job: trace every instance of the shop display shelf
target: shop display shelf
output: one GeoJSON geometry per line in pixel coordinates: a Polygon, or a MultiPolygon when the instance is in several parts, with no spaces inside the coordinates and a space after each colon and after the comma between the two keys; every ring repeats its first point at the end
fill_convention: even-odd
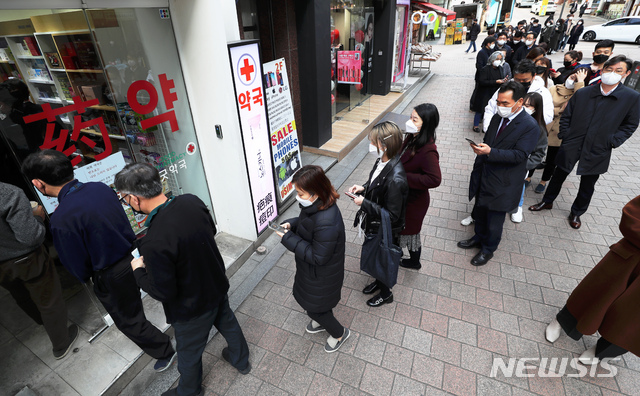
{"type": "Polygon", "coordinates": [[[63,101],[59,98],[45,98],[39,97],[38,100],[42,102],[50,103],[63,104],[63,101]]]}
{"type": "MultiPolygon", "coordinates": [[[[102,136],[102,134],[91,129],[81,129],[81,132],[97,136],[102,136]]],[[[111,138],[118,140],[125,140],[127,139],[123,136],[119,135],[115,135],[109,134],[108,136],[111,138]]]]}
{"type": "Polygon", "coordinates": [[[103,73],[103,71],[102,70],[90,69],[64,69],[69,73],[103,73]]]}
{"type": "Polygon", "coordinates": [[[66,72],[66,69],[56,68],[51,68],[48,70],[55,72],[66,72]]]}
{"type": "Polygon", "coordinates": [[[113,111],[114,111],[115,113],[116,109],[114,106],[106,105],[92,105],[94,106],[89,106],[89,108],[98,110],[113,111]]]}
{"type": "Polygon", "coordinates": [[[32,55],[17,55],[16,58],[25,60],[29,60],[44,59],[43,56],[39,55],[36,56],[32,55]]]}
{"type": "Polygon", "coordinates": [[[1,62],[0,60],[0,64],[15,64],[15,61],[9,60],[2,60],[1,62]]]}
{"type": "Polygon", "coordinates": [[[50,80],[31,79],[30,79],[26,80],[29,81],[31,83],[46,84],[50,85],[54,85],[54,82],[50,80]]]}

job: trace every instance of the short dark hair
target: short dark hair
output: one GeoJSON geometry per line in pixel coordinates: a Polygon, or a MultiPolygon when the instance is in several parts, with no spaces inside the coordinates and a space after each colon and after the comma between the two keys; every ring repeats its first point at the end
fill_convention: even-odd
{"type": "Polygon", "coordinates": [[[524,36],[522,35],[524,35],[522,31],[518,30],[514,33],[514,38],[520,38],[524,36]]]}
{"type": "Polygon", "coordinates": [[[529,35],[533,35],[534,39],[538,38],[537,37],[537,34],[536,33],[532,31],[529,31],[527,32],[525,37],[529,35]]]}
{"type": "Polygon", "coordinates": [[[605,62],[603,66],[603,70],[607,67],[623,62],[626,64],[627,70],[628,71],[632,69],[633,65],[633,60],[629,58],[628,58],[624,55],[618,55],[609,59],[605,62]]]}
{"type": "Polygon", "coordinates": [[[488,44],[493,43],[497,41],[495,37],[493,36],[487,36],[484,40],[482,44],[482,47],[484,47],[488,44]]]}
{"type": "Polygon", "coordinates": [[[534,18],[533,21],[534,23],[538,23],[540,21],[538,19],[534,18]]]}
{"type": "Polygon", "coordinates": [[[535,76],[535,74],[536,70],[534,62],[529,59],[525,59],[516,64],[516,65],[513,70],[513,74],[524,74],[529,73],[533,75],[531,76],[535,76]]]}
{"type": "Polygon", "coordinates": [[[615,42],[609,39],[606,39],[601,41],[596,44],[595,49],[596,50],[600,48],[611,48],[611,50],[613,50],[615,46],[615,42]]]}
{"type": "Polygon", "coordinates": [[[292,182],[297,187],[307,192],[317,196],[322,203],[318,210],[324,210],[335,204],[336,200],[339,199],[339,195],[329,180],[321,167],[316,165],[306,165],[301,168],[293,175],[292,182]]]}
{"type": "Polygon", "coordinates": [[[508,36],[506,32],[504,31],[502,31],[498,33],[497,36],[498,38],[502,36],[508,37],[506,36],[508,36]]]}
{"type": "Polygon", "coordinates": [[[61,186],[74,179],[73,167],[69,158],[61,152],[49,149],[36,152],[31,154],[24,159],[21,169],[29,180],[38,179],[52,186],[61,186]]]}
{"type": "Polygon", "coordinates": [[[477,22],[478,21],[476,17],[475,19],[474,17],[473,22],[477,22]]]}
{"type": "Polygon", "coordinates": [[[512,80],[501,85],[498,91],[500,93],[504,93],[510,91],[512,92],[512,97],[514,101],[516,101],[524,97],[526,90],[522,84],[516,81],[512,80]]]}
{"type": "Polygon", "coordinates": [[[145,163],[135,163],[126,165],[121,171],[116,174],[114,183],[117,190],[122,194],[129,194],[149,199],[157,196],[161,194],[163,189],[161,179],[158,170],[152,165],[145,163]]]}

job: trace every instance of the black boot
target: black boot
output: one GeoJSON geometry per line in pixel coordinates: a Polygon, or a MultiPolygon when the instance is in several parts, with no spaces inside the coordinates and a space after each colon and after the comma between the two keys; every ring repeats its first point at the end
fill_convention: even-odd
{"type": "Polygon", "coordinates": [[[421,265],[419,261],[421,253],[421,247],[420,249],[419,247],[417,251],[413,251],[409,250],[410,258],[411,259],[402,259],[400,265],[401,266],[405,268],[414,269],[420,269],[421,265]]]}

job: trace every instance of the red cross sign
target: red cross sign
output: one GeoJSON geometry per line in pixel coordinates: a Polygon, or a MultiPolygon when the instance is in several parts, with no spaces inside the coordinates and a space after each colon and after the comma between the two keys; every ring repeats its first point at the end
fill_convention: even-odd
{"type": "Polygon", "coordinates": [[[243,54],[238,61],[237,68],[240,82],[245,85],[249,85],[252,84],[256,77],[256,64],[254,58],[249,54],[243,54]]]}

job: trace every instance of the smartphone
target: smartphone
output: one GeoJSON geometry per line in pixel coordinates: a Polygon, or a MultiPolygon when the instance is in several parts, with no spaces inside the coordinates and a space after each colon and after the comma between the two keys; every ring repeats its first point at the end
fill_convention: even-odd
{"type": "Polygon", "coordinates": [[[345,191],[345,195],[349,196],[350,198],[354,199],[359,197],[359,195],[352,193],[347,191],[346,193],[345,191]]]}
{"type": "Polygon", "coordinates": [[[556,70],[552,68],[550,68],[550,72],[552,73],[556,73],[556,70]]]}
{"type": "Polygon", "coordinates": [[[468,138],[466,138],[464,139],[470,143],[470,144],[474,146],[478,146],[474,141],[468,138]]]}
{"type": "Polygon", "coordinates": [[[284,234],[287,231],[276,221],[271,221],[270,223],[269,221],[268,227],[273,230],[284,234]]]}

